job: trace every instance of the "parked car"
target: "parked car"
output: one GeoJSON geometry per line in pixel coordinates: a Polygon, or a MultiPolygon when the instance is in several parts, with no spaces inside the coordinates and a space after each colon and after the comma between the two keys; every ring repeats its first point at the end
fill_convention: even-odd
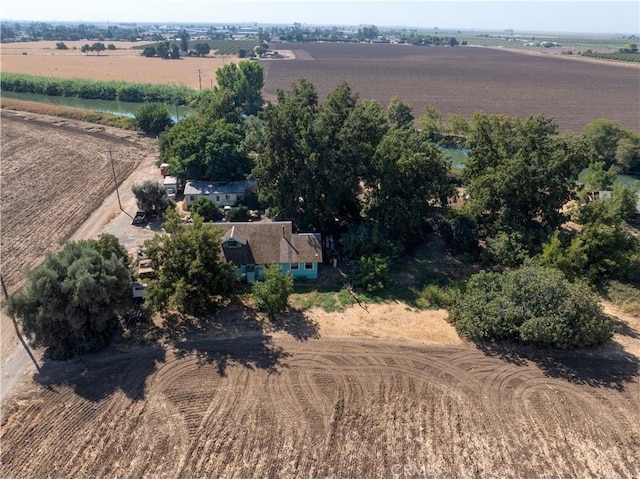
{"type": "Polygon", "coordinates": [[[153,267],[153,262],[149,259],[144,259],[139,261],[138,266],[138,276],[140,279],[151,278],[155,277],[155,271],[153,267]]]}
{"type": "Polygon", "coordinates": [[[145,226],[148,222],[147,216],[145,212],[143,211],[137,211],[132,221],[132,224],[135,225],[145,224],[145,226]]]}

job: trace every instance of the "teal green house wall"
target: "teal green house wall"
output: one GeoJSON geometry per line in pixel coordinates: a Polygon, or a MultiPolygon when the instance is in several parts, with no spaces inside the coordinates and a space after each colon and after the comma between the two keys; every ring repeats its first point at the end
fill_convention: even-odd
{"type": "Polygon", "coordinates": [[[251,283],[264,279],[264,270],[266,265],[278,264],[284,273],[291,273],[294,280],[314,280],[318,278],[318,264],[322,262],[322,241],[319,233],[292,233],[292,222],[287,222],[232,222],[221,224],[224,233],[221,239],[221,255],[227,261],[236,265],[236,275],[239,280],[251,283]]]}

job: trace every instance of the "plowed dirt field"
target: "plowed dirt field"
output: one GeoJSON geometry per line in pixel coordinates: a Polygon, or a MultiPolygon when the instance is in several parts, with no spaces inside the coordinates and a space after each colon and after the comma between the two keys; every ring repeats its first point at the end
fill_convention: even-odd
{"type": "MultiPolygon", "coordinates": [[[[0,119],[1,140],[0,211],[0,268],[9,294],[15,292],[26,279],[26,271],[38,265],[49,251],[57,251],[101,204],[107,195],[114,190],[114,181],[108,151],[112,151],[117,178],[120,184],[142,162],[153,163],[158,156],[155,142],[140,137],[134,132],[41,115],[3,110],[0,119]]],[[[0,323],[2,327],[1,355],[2,363],[13,351],[13,346],[17,343],[10,321],[3,314],[0,323]]],[[[114,216],[119,205],[113,202],[114,216]]]]}
{"type": "Polygon", "coordinates": [[[513,351],[481,351],[471,346],[430,346],[360,339],[319,339],[300,342],[287,337],[258,334],[250,337],[182,343],[173,349],[145,349],[116,354],[107,353],[76,362],[46,364],[37,383],[22,383],[5,409],[0,436],[3,445],[2,478],[160,478],[298,478],[303,477],[354,478],[415,477],[548,478],[565,477],[596,478],[636,477],[640,467],[640,427],[638,413],[637,361],[628,355],[590,357],[581,353],[556,355],[513,351]]]}
{"type": "Polygon", "coordinates": [[[536,55],[491,48],[461,47],[417,47],[390,44],[274,43],[271,48],[293,50],[295,60],[263,62],[265,70],[265,97],[274,101],[277,89],[287,89],[300,78],[306,78],[316,86],[321,100],[340,83],[345,82],[364,99],[373,99],[386,106],[395,95],[413,107],[414,117],[420,117],[426,105],[434,106],[446,116],[457,113],[470,118],[476,110],[522,117],[541,113],[554,118],[561,131],[571,130],[579,133],[586,124],[600,117],[617,121],[624,128],[640,132],[640,107],[637,100],[640,89],[640,65],[609,62],[580,61],[560,55],[536,55]]]}
{"type": "Polygon", "coordinates": [[[64,243],[114,189],[114,180],[108,153],[111,149],[119,182],[128,176],[143,160],[157,154],[152,143],[133,132],[32,114],[3,111],[1,120],[2,170],[0,185],[2,199],[0,212],[2,220],[1,239],[2,274],[10,293],[14,291],[24,278],[24,268],[31,268],[41,261],[46,251],[55,249],[64,243]]]}

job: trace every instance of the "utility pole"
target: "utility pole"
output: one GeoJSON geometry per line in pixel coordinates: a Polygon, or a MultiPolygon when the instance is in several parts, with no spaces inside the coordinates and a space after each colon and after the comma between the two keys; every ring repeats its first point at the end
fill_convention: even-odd
{"type": "MultiPolygon", "coordinates": [[[[41,371],[40,368],[36,360],[27,344],[21,334],[17,323],[14,317],[10,316],[14,326],[17,335],[20,341],[34,364],[37,371],[40,375],[41,371]]],[[[3,278],[0,274],[0,284],[5,304],[8,299],[8,295],[3,278]]]]}
{"type": "Polygon", "coordinates": [[[201,75],[201,71],[202,70],[198,69],[199,84],[199,88],[201,91],[202,87],[201,75]]]}
{"type": "Polygon", "coordinates": [[[114,161],[112,157],[112,150],[110,149],[108,150],[110,162],[111,163],[116,192],[119,206],[120,210],[126,214],[127,214],[125,210],[122,207],[118,188],[118,184],[115,170],[114,161]]]}

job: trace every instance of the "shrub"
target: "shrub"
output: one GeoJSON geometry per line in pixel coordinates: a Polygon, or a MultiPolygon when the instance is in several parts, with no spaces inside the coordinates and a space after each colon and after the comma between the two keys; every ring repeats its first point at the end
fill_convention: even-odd
{"type": "Polygon", "coordinates": [[[227,220],[230,222],[244,222],[249,221],[250,217],[249,210],[246,206],[240,206],[234,207],[229,210],[227,214],[227,220]]]}
{"type": "Polygon", "coordinates": [[[361,257],[355,271],[352,276],[352,281],[355,287],[366,290],[371,293],[384,289],[388,284],[390,280],[389,271],[389,257],[376,254],[370,257],[361,257]]]}
{"type": "Polygon", "coordinates": [[[471,277],[463,294],[455,301],[450,317],[460,335],[478,341],[508,340],[541,346],[566,349],[598,346],[611,338],[614,330],[613,322],[605,316],[593,293],[585,285],[570,283],[559,270],[538,266],[531,266],[504,273],[493,273],[481,272],[471,277]]]}
{"type": "Polygon", "coordinates": [[[152,103],[148,103],[141,106],[135,113],[135,120],[138,127],[144,132],[156,136],[174,124],[168,112],[167,108],[164,104],[152,103]]]}
{"type": "Polygon", "coordinates": [[[287,309],[289,296],[293,291],[293,280],[290,273],[283,274],[280,265],[274,264],[265,267],[265,281],[257,283],[253,286],[252,295],[258,310],[267,314],[271,320],[282,314],[287,309]]]}
{"type": "Polygon", "coordinates": [[[191,205],[190,210],[192,214],[196,214],[202,217],[205,222],[210,222],[217,221],[223,218],[223,214],[219,207],[212,201],[207,198],[200,198],[191,205]]]}
{"type": "Polygon", "coordinates": [[[522,264],[528,256],[527,249],[524,243],[525,240],[522,234],[515,232],[508,233],[506,232],[500,232],[494,236],[486,238],[486,249],[484,253],[485,257],[489,262],[504,266],[512,267],[516,267],[522,264]]]}

